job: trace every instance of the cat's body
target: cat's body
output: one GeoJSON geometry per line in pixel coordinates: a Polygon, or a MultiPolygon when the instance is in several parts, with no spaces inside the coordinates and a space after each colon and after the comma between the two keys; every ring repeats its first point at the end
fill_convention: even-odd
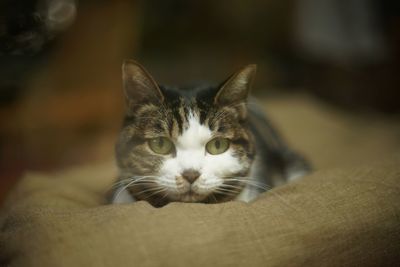
{"type": "Polygon", "coordinates": [[[250,201],[267,189],[304,174],[309,170],[308,164],[298,155],[292,152],[281,140],[258,106],[248,96],[255,71],[255,65],[250,65],[236,73],[220,86],[181,90],[159,86],[140,65],[132,61],[126,61],[123,68],[125,94],[127,98],[128,109],[120,136],[116,146],[116,157],[120,172],[119,182],[113,197],[112,203],[124,203],[139,200],[145,200],[156,206],[162,206],[172,201],[214,203],[232,200],[250,201]]]}

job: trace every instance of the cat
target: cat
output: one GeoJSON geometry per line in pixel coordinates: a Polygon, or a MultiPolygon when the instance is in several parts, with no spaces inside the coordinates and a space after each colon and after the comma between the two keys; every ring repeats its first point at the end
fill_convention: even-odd
{"type": "Polygon", "coordinates": [[[300,155],[288,148],[249,93],[256,73],[256,65],[248,65],[239,70],[218,86],[208,86],[191,88],[184,90],[158,85],[149,73],[138,63],[132,60],[125,60],[122,68],[123,74],[123,86],[127,109],[121,132],[116,144],[116,161],[119,168],[119,178],[111,202],[116,203],[126,203],[144,200],[157,207],[163,206],[171,202],[185,202],[218,203],[232,200],[251,201],[261,193],[272,187],[300,177],[310,171],[310,164],[300,155]]]}

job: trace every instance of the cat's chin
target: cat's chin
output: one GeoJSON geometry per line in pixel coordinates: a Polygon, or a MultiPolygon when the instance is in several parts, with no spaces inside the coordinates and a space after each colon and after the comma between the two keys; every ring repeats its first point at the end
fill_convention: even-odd
{"type": "Polygon", "coordinates": [[[184,193],[170,196],[170,198],[172,201],[176,201],[190,203],[201,202],[205,200],[208,196],[207,194],[199,194],[192,191],[191,191],[184,193]]]}

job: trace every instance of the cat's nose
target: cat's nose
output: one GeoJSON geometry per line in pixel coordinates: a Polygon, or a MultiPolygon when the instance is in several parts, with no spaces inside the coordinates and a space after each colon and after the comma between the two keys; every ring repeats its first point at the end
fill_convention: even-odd
{"type": "Polygon", "coordinates": [[[190,183],[191,183],[195,182],[200,175],[200,174],[197,170],[191,169],[189,169],[182,172],[182,177],[190,183]]]}

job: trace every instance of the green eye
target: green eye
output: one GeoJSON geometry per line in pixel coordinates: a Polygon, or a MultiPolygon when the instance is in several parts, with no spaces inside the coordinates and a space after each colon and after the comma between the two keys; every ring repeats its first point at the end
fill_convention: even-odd
{"type": "Polygon", "coordinates": [[[207,152],[213,155],[215,155],[220,154],[224,152],[228,149],[230,144],[229,139],[225,138],[214,138],[214,139],[210,141],[206,144],[206,148],[207,152]]]}
{"type": "Polygon", "coordinates": [[[165,137],[159,137],[148,140],[148,144],[149,146],[152,151],[158,154],[166,155],[172,153],[174,146],[171,140],[165,137]]]}

